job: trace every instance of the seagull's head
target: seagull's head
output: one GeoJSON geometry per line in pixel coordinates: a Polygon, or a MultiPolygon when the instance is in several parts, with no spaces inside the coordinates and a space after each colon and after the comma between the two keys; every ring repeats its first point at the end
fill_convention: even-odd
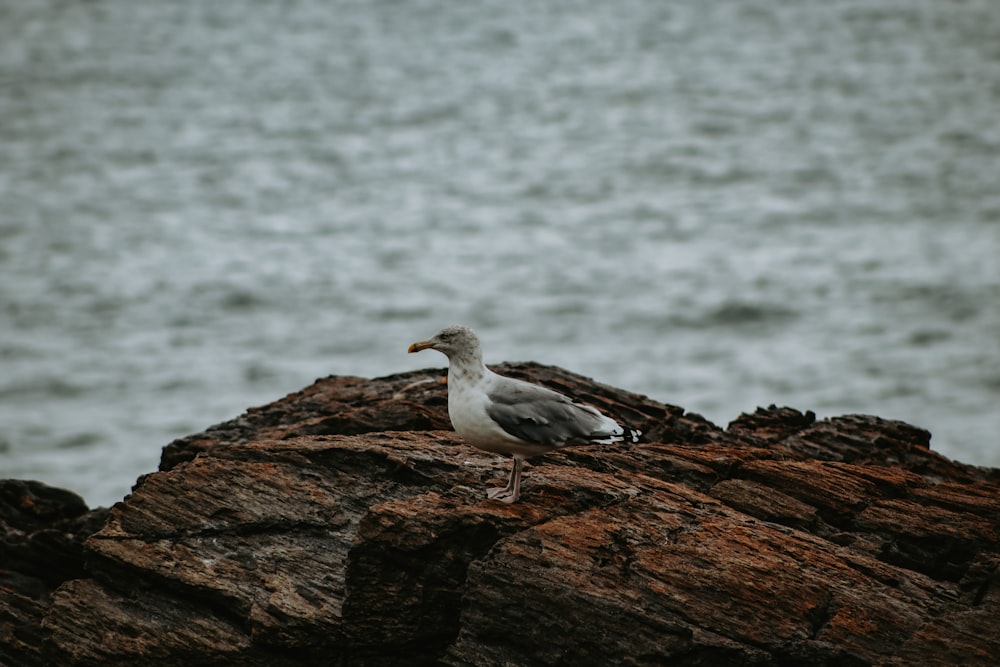
{"type": "Polygon", "coordinates": [[[471,353],[475,354],[479,352],[479,341],[477,335],[471,328],[457,325],[444,328],[430,339],[416,342],[409,346],[408,352],[413,353],[428,349],[434,349],[444,354],[450,358],[454,356],[464,356],[471,353]]]}

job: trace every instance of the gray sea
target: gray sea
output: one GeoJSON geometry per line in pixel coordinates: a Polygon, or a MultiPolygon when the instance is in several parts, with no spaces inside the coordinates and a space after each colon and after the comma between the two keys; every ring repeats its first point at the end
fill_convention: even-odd
{"type": "Polygon", "coordinates": [[[32,478],[79,491],[92,505],[116,503],[142,473],[156,469],[161,446],[332,374],[379,375],[446,364],[436,353],[407,356],[406,346],[453,322],[479,329],[489,362],[528,360],[554,364],[700,413],[721,425],[759,405],[784,404],[825,416],[861,412],[910,422],[933,431],[932,447],[963,462],[1000,467],[1000,5],[994,0],[455,1],[250,1],[21,0],[0,2],[0,477],[32,478]]]}

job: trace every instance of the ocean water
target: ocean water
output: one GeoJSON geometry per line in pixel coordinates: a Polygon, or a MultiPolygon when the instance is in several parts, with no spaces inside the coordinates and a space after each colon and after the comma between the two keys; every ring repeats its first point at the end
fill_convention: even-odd
{"type": "Polygon", "coordinates": [[[435,353],[407,356],[406,345],[454,322],[478,328],[490,362],[528,359],[558,365],[702,414],[721,425],[758,405],[783,404],[829,416],[857,411],[908,421],[933,431],[932,447],[963,462],[1000,467],[1000,15],[995,0],[676,1],[568,2],[329,1],[136,3],[128,0],[22,0],[0,4],[0,477],[34,478],[78,491],[93,505],[116,503],[142,473],[156,469],[161,446],[332,374],[380,375],[445,364],[435,353]]]}

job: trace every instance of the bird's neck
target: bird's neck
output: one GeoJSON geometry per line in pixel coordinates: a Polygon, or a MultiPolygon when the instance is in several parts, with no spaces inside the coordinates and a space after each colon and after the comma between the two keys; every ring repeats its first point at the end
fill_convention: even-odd
{"type": "Polygon", "coordinates": [[[487,375],[488,371],[483,362],[481,354],[477,351],[470,351],[452,357],[449,361],[449,383],[468,383],[477,384],[483,380],[487,375]]]}

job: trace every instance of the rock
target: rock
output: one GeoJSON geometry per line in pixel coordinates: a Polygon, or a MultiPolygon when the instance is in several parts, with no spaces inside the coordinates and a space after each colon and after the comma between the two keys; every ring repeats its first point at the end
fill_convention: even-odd
{"type": "Polygon", "coordinates": [[[50,593],[65,581],[85,576],[83,541],[102,526],[109,512],[105,509],[90,511],[80,496],[72,492],[51,487],[39,482],[15,480],[0,480],[0,664],[44,665],[39,651],[42,643],[41,621],[47,608],[50,593]]]}
{"type": "Polygon", "coordinates": [[[685,410],[599,384],[558,368],[507,363],[496,370],[573,394],[646,433],[642,443],[570,448],[529,461],[520,504],[487,501],[483,489],[506,479],[509,461],[466,446],[448,427],[443,372],[417,372],[376,379],[327,378],[279,401],[165,447],[160,471],[141,478],[131,494],[96,523],[79,523],[88,511],[78,503],[53,512],[0,509],[8,534],[91,529],[89,539],[47,578],[22,558],[17,571],[41,584],[0,589],[0,659],[22,664],[99,665],[310,665],[818,665],[993,664],[1000,653],[1000,472],[952,462],[929,449],[929,433],[903,423],[856,415],[818,421],[813,414],[773,406],[738,418],[724,430],[685,410]]]}

